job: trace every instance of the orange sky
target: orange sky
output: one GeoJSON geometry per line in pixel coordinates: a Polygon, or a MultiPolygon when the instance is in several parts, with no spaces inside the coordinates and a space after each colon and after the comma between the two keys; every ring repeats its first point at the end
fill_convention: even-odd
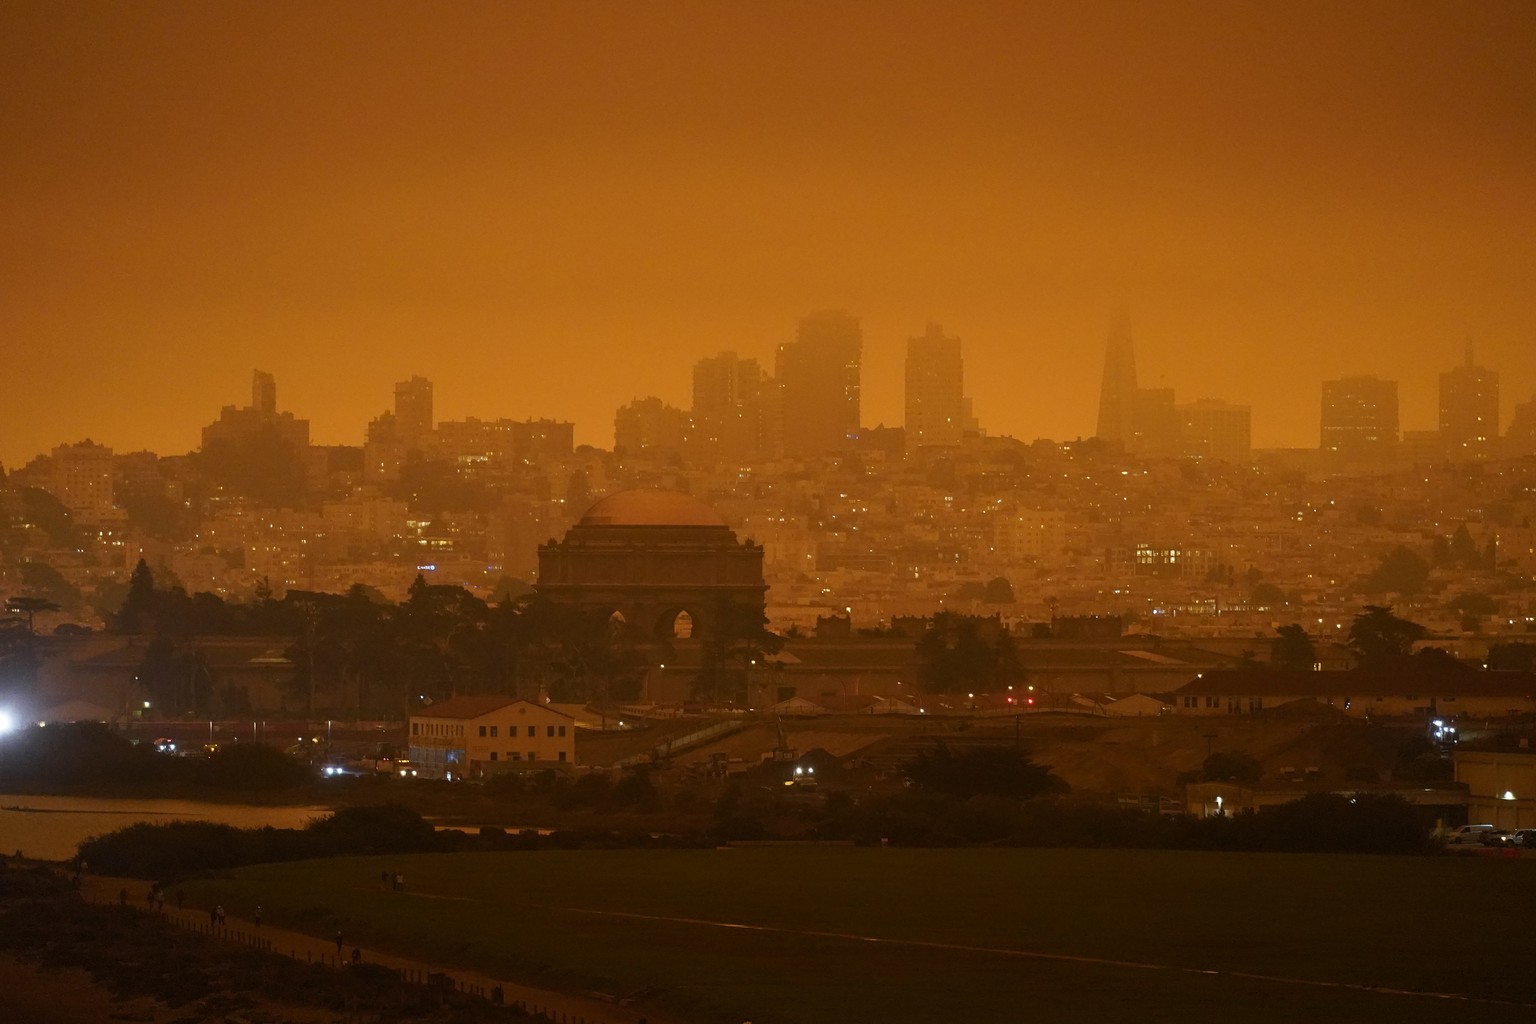
{"type": "Polygon", "coordinates": [[[933,319],[964,340],[968,389],[989,432],[1062,439],[1092,433],[1104,342],[1115,306],[1130,305],[1142,384],[1253,405],[1255,445],[1316,445],[1319,380],[1361,371],[1399,378],[1405,429],[1433,427],[1437,373],[1461,360],[1466,340],[1503,378],[1503,412],[1536,393],[1536,3],[1504,3],[635,3],[49,3],[11,0],[0,7],[0,460],[11,467],[61,442],[90,437],[122,450],[188,451],[222,404],[246,404],[253,367],[276,374],[280,406],[311,419],[316,442],[359,443],[366,420],[390,404],[393,382],[418,373],[435,380],[438,417],[573,418],[579,442],[611,446],[613,409],[647,393],[687,407],[693,361],[729,347],[765,362],[808,310],[840,306],[864,318],[865,422],[900,423],[903,343],[933,319]]]}

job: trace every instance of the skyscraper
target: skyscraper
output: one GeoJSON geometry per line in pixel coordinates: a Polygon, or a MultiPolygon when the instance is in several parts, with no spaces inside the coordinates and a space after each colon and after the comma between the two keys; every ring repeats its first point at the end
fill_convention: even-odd
{"type": "Polygon", "coordinates": [[[265,432],[271,433],[297,448],[307,448],[309,444],[309,421],[295,418],[290,412],[278,413],[276,407],[276,384],[272,375],[259,370],[253,372],[252,405],[244,408],[224,406],[218,420],[204,427],[202,431],[202,447],[205,452],[213,443],[238,441],[265,432]]]}
{"type": "Polygon", "coordinates": [[[409,450],[419,450],[434,429],[433,406],[433,386],[431,380],[418,376],[412,376],[409,380],[396,383],[394,390],[394,407],[395,429],[400,442],[409,450]]]}
{"type": "Polygon", "coordinates": [[[1137,380],[1129,317],[1122,311],[1112,326],[1107,345],[1101,388],[1096,436],[1105,441],[1121,447],[1131,447],[1136,433],[1137,380]]]}
{"type": "Polygon", "coordinates": [[[1137,388],[1134,393],[1133,414],[1133,436],[1127,447],[1131,452],[1152,457],[1175,457],[1181,454],[1181,424],[1179,408],[1176,404],[1174,389],[1168,388],[1137,388]]]}
{"type": "Polygon", "coordinates": [[[963,383],[963,365],[960,339],[945,337],[939,324],[930,323],[924,336],[909,339],[905,363],[905,445],[908,452],[931,446],[951,446],[959,444],[967,428],[969,418],[963,383]]]}
{"type": "Polygon", "coordinates": [[[728,351],[696,362],[693,372],[693,440],[706,451],[727,459],[751,459],[761,454],[765,439],[765,377],[756,359],[739,359],[735,352],[728,351]]]}
{"type": "Polygon", "coordinates": [[[272,374],[256,369],[253,373],[252,392],[252,409],[261,416],[268,417],[275,416],[277,411],[275,378],[272,374]]]}
{"type": "Polygon", "coordinates": [[[1439,385],[1439,432],[1442,446],[1451,452],[1469,455],[1486,455],[1496,444],[1499,432],[1499,378],[1496,372],[1475,365],[1469,344],[1464,365],[1441,373],[1439,385]]]}
{"type": "Polygon", "coordinates": [[[1510,455],[1525,455],[1536,454],[1536,396],[1523,402],[1517,402],[1514,407],[1511,423],[1505,435],[1505,447],[1510,455]]]}
{"type": "Polygon", "coordinates": [[[688,414],[668,405],[659,398],[651,396],[634,400],[615,411],[614,453],[619,455],[662,454],[681,453],[687,432],[688,414]]]}
{"type": "Polygon", "coordinates": [[[1236,463],[1247,462],[1251,453],[1251,408],[1246,405],[1236,405],[1213,399],[1203,399],[1193,403],[1178,406],[1181,439],[1184,455],[1209,458],[1236,463]]]}
{"type": "Polygon", "coordinates": [[[778,346],[775,370],[779,399],[780,431],[784,454],[794,457],[812,456],[845,449],[858,434],[860,423],[860,369],[862,333],[858,319],[842,311],[821,311],[800,319],[796,340],[778,346]]]}
{"type": "Polygon", "coordinates": [[[1358,376],[1322,382],[1320,446],[1323,451],[1351,457],[1380,455],[1390,451],[1397,445],[1399,435],[1397,382],[1370,376],[1358,376]]]}

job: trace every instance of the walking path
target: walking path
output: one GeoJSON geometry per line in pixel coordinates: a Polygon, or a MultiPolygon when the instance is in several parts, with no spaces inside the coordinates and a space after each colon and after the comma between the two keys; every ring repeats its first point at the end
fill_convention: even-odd
{"type": "MultiPolygon", "coordinates": [[[[490,999],[494,990],[501,988],[504,1002],[545,1017],[558,1024],[685,1024],[682,1020],[595,997],[547,990],[499,979],[468,969],[430,964],[381,951],[363,949],[362,961],[401,971],[403,977],[423,983],[448,978],[456,989],[490,999]]],[[[223,926],[212,926],[208,909],[189,906],[175,908],[172,889],[161,912],[172,924],[236,944],[251,946],[309,962],[341,967],[347,963],[355,946],[345,935],[338,951],[337,941],[263,923],[229,917],[223,926]]],[[[80,892],[91,902],[110,904],[125,902],[128,907],[148,912],[153,909],[148,897],[152,885],[142,880],[87,875],[80,892]]]]}

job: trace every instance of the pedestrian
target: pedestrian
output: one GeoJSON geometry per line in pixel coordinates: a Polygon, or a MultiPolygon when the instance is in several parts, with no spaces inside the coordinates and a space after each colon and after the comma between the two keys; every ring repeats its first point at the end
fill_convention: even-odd
{"type": "Polygon", "coordinates": [[[344,941],[342,931],[338,929],[335,935],[335,942],[338,958],[341,956],[344,941]]]}
{"type": "Polygon", "coordinates": [[[397,872],[394,877],[394,887],[395,891],[403,891],[403,874],[397,872]]]}
{"type": "Polygon", "coordinates": [[[359,966],[362,961],[362,957],[360,948],[354,947],[351,954],[351,964],[355,967],[359,966]]]}
{"type": "Polygon", "coordinates": [[[221,904],[216,906],[215,914],[217,924],[221,927],[225,926],[226,918],[226,914],[224,909],[221,904]]]}
{"type": "Polygon", "coordinates": [[[262,906],[257,905],[254,912],[254,924],[259,929],[262,922],[262,906]]]}
{"type": "Polygon", "coordinates": [[[390,873],[386,870],[381,872],[380,877],[380,883],[381,889],[387,890],[389,888],[390,878],[390,873]]]}
{"type": "Polygon", "coordinates": [[[128,899],[128,893],[126,887],[120,889],[119,898],[120,905],[126,907],[128,899]]]}
{"type": "Polygon", "coordinates": [[[152,910],[156,899],[157,890],[157,886],[151,886],[147,893],[147,903],[152,910]]]}

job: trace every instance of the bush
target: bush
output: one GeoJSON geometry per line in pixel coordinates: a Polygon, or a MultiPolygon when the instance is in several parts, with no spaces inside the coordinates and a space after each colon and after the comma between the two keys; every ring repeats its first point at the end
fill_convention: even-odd
{"type": "Polygon", "coordinates": [[[1052,773],[1050,767],[1037,764],[1021,749],[992,746],[980,747],[956,753],[941,743],[931,750],[921,752],[916,759],[905,764],[904,769],[913,784],[921,788],[964,798],[982,795],[1021,798],[1028,798],[1066,790],[1066,785],[1052,773]]]}
{"type": "Polygon", "coordinates": [[[270,745],[252,742],[235,744],[221,750],[206,762],[204,777],[210,785],[217,788],[244,791],[288,789],[297,788],[310,780],[307,766],[270,745]]]}
{"type": "Polygon", "coordinates": [[[92,837],[81,844],[78,854],[95,872],[145,878],[165,878],[256,863],[286,861],[331,856],[418,852],[474,846],[473,838],[456,832],[440,835],[415,811],[396,805],[345,808],[300,830],[265,828],[244,830],[216,823],[189,821],[134,825],[100,837],[92,837]]]}
{"type": "Polygon", "coordinates": [[[305,831],[314,841],[314,856],[422,852],[430,851],[438,845],[435,829],[415,811],[397,804],[381,804],[343,808],[327,817],[311,823],[305,831]]]}
{"type": "Polygon", "coordinates": [[[161,878],[207,870],[220,870],[251,862],[252,854],[246,832],[233,826],[203,821],[175,821],[164,823],[138,823],[103,836],[88,838],[78,848],[78,859],[88,862],[96,873],[136,877],[161,878]]]}

